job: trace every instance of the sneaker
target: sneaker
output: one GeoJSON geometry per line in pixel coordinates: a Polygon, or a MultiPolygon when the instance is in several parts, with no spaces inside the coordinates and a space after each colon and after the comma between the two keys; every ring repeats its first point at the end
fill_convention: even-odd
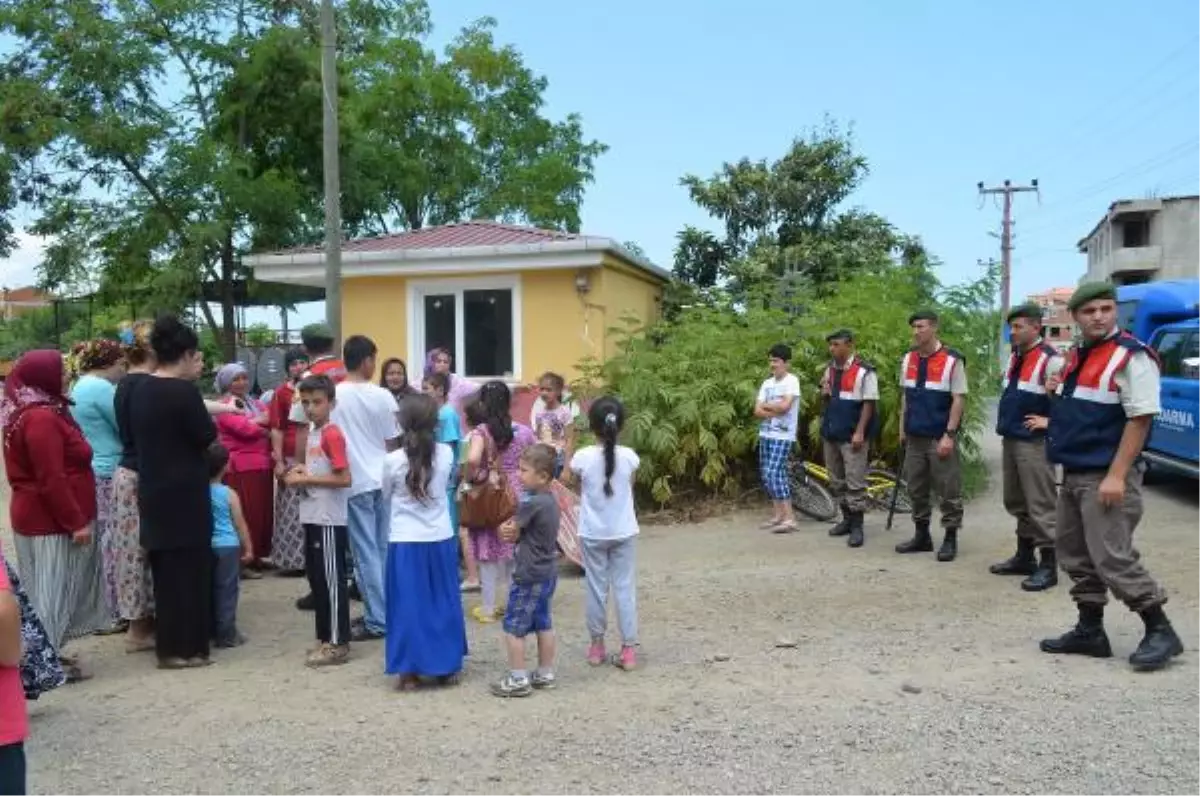
{"type": "Polygon", "coordinates": [[[603,641],[595,641],[590,645],[587,656],[587,662],[593,666],[599,666],[605,663],[607,659],[607,655],[603,641]]]}
{"type": "Polygon", "coordinates": [[[471,610],[471,615],[474,620],[481,624],[488,624],[495,623],[496,619],[495,614],[495,610],[489,613],[484,611],[483,606],[476,606],[471,610]]]}
{"type": "Polygon", "coordinates": [[[633,671],[637,667],[635,647],[630,646],[623,646],[620,653],[615,654],[612,658],[612,662],[614,666],[625,671],[633,671]]]}
{"type": "Polygon", "coordinates": [[[319,648],[310,653],[306,660],[306,666],[317,668],[343,664],[348,660],[349,646],[345,645],[322,644],[319,648]]]}
{"type": "Polygon", "coordinates": [[[491,691],[494,696],[505,698],[525,697],[531,694],[533,690],[533,686],[528,678],[517,679],[510,673],[498,682],[491,685],[491,691]]]}
{"type": "Polygon", "coordinates": [[[481,584],[477,581],[464,580],[460,585],[460,592],[465,593],[477,593],[481,591],[481,584]]]}
{"type": "Polygon", "coordinates": [[[239,632],[235,632],[232,636],[216,640],[214,644],[215,648],[228,649],[235,648],[243,645],[248,641],[247,637],[239,632]]]}
{"type": "Polygon", "coordinates": [[[543,673],[535,672],[530,679],[530,683],[532,688],[540,690],[550,690],[555,688],[557,683],[557,678],[553,672],[547,672],[543,673]]]}
{"type": "Polygon", "coordinates": [[[305,611],[315,611],[315,597],[310,591],[310,593],[296,600],[295,605],[298,610],[305,611]]]}
{"type": "Polygon", "coordinates": [[[381,640],[385,637],[385,633],[369,629],[365,624],[360,624],[352,625],[350,636],[351,641],[358,642],[374,641],[381,640]]]}

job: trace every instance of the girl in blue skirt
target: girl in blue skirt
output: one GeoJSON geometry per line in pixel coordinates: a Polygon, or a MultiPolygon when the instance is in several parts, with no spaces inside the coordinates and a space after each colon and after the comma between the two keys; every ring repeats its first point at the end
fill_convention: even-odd
{"type": "Polygon", "coordinates": [[[390,540],[386,568],[386,673],[399,676],[398,688],[403,691],[415,690],[422,678],[433,678],[443,684],[455,683],[468,649],[459,587],[457,539],[452,531],[447,490],[455,456],[449,445],[437,442],[438,404],[431,396],[421,394],[407,397],[400,408],[400,424],[404,431],[401,448],[389,454],[385,460],[382,489],[390,517],[390,540]]]}

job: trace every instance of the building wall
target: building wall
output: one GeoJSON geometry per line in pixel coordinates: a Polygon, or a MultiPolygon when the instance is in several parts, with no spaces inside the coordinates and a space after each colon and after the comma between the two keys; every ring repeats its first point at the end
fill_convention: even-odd
{"type": "Polygon", "coordinates": [[[1032,294],[1029,298],[1043,308],[1043,336],[1046,341],[1057,348],[1062,349],[1070,346],[1074,339],[1076,327],[1067,305],[1074,288],[1056,288],[1045,292],[1032,294]]]}
{"type": "MultiPolygon", "coordinates": [[[[1126,214],[1101,224],[1087,240],[1087,280],[1092,281],[1110,280],[1120,284],[1196,277],[1200,263],[1200,198],[1182,197],[1162,201],[1149,215],[1149,236],[1145,247],[1123,248],[1123,224],[1132,218],[1126,214]],[[1143,264],[1146,268],[1126,270],[1130,263],[1143,264]]],[[[1134,201],[1125,204],[1138,204],[1134,201]]]]}
{"type": "MultiPolygon", "coordinates": [[[[528,384],[550,369],[571,380],[579,375],[578,364],[587,356],[605,358],[615,350],[616,336],[608,333],[608,327],[618,323],[626,313],[642,324],[658,317],[661,288],[656,282],[614,262],[589,272],[591,290],[581,296],[576,286],[576,272],[569,270],[531,270],[520,273],[521,313],[520,322],[521,340],[520,371],[513,380],[528,384]]],[[[363,334],[372,338],[378,346],[381,360],[394,356],[409,360],[407,333],[408,295],[406,277],[393,276],[345,279],[342,285],[343,335],[363,334]]],[[[456,280],[495,275],[483,270],[477,274],[454,274],[456,280]]],[[[423,362],[408,362],[411,373],[417,373],[423,362]]]]}

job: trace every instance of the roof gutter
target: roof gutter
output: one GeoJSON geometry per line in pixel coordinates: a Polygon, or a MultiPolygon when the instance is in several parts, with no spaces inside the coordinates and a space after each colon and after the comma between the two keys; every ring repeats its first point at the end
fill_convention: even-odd
{"type": "MultiPolygon", "coordinates": [[[[669,281],[672,277],[670,272],[627,250],[609,238],[586,236],[567,240],[487,246],[452,247],[371,251],[343,251],[342,264],[364,264],[445,261],[460,259],[488,257],[514,257],[560,253],[607,252],[631,265],[660,279],[669,281]]],[[[295,266],[324,266],[325,256],[324,251],[249,255],[242,257],[242,264],[254,268],[265,268],[295,266]]]]}

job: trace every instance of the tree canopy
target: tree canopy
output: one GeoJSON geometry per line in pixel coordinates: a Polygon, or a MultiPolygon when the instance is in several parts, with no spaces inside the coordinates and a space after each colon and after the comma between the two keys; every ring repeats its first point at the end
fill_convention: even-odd
{"type": "MultiPolygon", "coordinates": [[[[231,353],[235,320],[232,285],[247,276],[239,260],[247,252],[321,241],[323,208],[320,53],[316,5],[262,0],[70,0],[49,4],[35,0],[0,0],[0,31],[16,41],[0,65],[0,254],[14,243],[12,212],[19,204],[35,213],[30,232],[49,238],[40,277],[50,288],[88,282],[115,299],[126,289],[152,290],[157,306],[181,308],[199,295],[201,283],[216,283],[222,296],[220,320],[201,301],[200,312],[231,353]]],[[[577,115],[554,121],[543,114],[546,79],[529,69],[516,49],[496,43],[490,17],[469,25],[439,54],[430,47],[431,17],[425,0],[353,0],[339,5],[339,84],[343,223],[347,236],[399,231],[474,218],[491,218],[578,231],[581,199],[604,145],[586,138],[577,115]]]]}

